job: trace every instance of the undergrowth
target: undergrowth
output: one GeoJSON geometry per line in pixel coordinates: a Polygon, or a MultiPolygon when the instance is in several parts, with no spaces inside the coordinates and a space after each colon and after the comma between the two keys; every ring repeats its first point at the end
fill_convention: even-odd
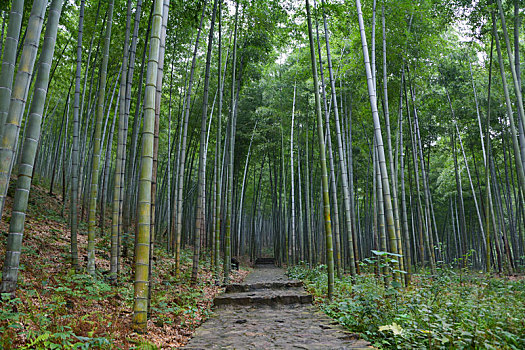
{"type": "Polygon", "coordinates": [[[326,298],[327,288],[327,276],[325,264],[310,269],[304,264],[290,268],[288,272],[290,277],[303,280],[308,291],[314,295],[316,301],[323,311],[350,331],[357,333],[380,349],[525,349],[525,279],[512,280],[442,267],[434,277],[427,274],[415,275],[410,286],[405,289],[385,287],[383,278],[370,274],[363,274],[352,278],[346,275],[341,279],[336,278],[333,298],[331,302],[326,298]]]}
{"type": "MultiPolygon", "coordinates": [[[[0,349],[154,349],[179,347],[187,342],[196,328],[209,317],[214,296],[222,290],[213,281],[208,253],[203,252],[197,284],[190,284],[193,251],[187,248],[181,251],[181,278],[175,278],[175,259],[159,246],[154,255],[151,313],[148,323],[148,334],[142,335],[133,332],[131,325],[133,302],[133,280],[132,257],[123,258],[118,282],[115,286],[108,281],[109,259],[109,220],[103,233],[97,232],[96,276],[85,274],[86,238],[86,227],[81,225],[78,238],[81,273],[75,273],[70,266],[70,237],[69,226],[62,213],[63,204],[58,196],[49,196],[43,188],[34,186],[31,192],[29,211],[26,222],[17,293],[14,298],[4,295],[0,302],[0,349]]],[[[12,198],[8,197],[6,212],[0,226],[0,231],[6,236],[12,198]]],[[[232,280],[237,283],[246,276],[247,270],[232,273],[232,280]]],[[[0,256],[4,256],[5,248],[0,243],[0,256]]]]}
{"type": "MultiPolygon", "coordinates": [[[[180,280],[165,275],[165,264],[161,262],[162,276],[157,280],[152,297],[150,332],[146,337],[133,333],[129,327],[133,302],[133,292],[131,271],[127,269],[117,286],[109,284],[104,275],[75,274],[71,271],[42,279],[39,287],[21,280],[16,298],[5,295],[0,304],[0,349],[156,349],[171,346],[180,346],[199,324],[210,316],[213,297],[219,290],[211,279],[205,278],[196,285],[189,285],[191,268],[184,269],[180,280]],[[162,337],[162,332],[166,332],[164,343],[156,341],[156,336],[162,337]],[[171,337],[171,345],[166,344],[171,337]]],[[[188,267],[192,251],[184,250],[182,256],[184,267],[188,267]]],[[[203,262],[207,270],[210,261],[203,262]]],[[[159,253],[163,259],[165,254],[159,253]]]]}

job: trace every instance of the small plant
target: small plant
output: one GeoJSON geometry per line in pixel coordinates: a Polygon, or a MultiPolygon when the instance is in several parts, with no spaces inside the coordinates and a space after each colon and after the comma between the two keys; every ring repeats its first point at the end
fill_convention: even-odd
{"type": "Polygon", "coordinates": [[[396,266],[399,264],[399,260],[403,257],[402,255],[388,252],[384,251],[380,251],[372,250],[372,252],[376,258],[368,259],[369,263],[375,263],[378,267],[379,271],[383,271],[382,275],[387,285],[390,284],[394,288],[400,288],[402,285],[394,279],[393,281],[392,278],[397,275],[406,274],[406,271],[401,270],[396,266]]]}
{"type": "Polygon", "coordinates": [[[10,348],[13,343],[14,335],[18,332],[21,327],[20,320],[25,316],[23,312],[19,311],[21,307],[21,300],[18,298],[12,298],[10,294],[2,294],[0,297],[0,347],[10,348]]]}
{"type": "Polygon", "coordinates": [[[160,349],[158,347],[142,337],[137,340],[133,340],[129,339],[130,342],[137,344],[137,345],[130,348],[133,350],[156,350],[160,349]]]}

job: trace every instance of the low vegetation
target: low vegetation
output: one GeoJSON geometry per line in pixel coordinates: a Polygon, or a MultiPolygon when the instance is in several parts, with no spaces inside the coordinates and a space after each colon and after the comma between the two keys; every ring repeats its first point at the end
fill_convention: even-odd
{"type": "Polygon", "coordinates": [[[305,265],[301,265],[289,269],[289,276],[303,280],[308,291],[314,295],[316,302],[323,311],[350,331],[359,334],[379,349],[525,349],[525,280],[521,277],[497,277],[443,266],[434,277],[426,273],[414,275],[411,285],[404,290],[385,286],[383,276],[367,273],[351,278],[348,274],[335,281],[334,297],[331,301],[326,298],[326,266],[322,265],[312,268],[305,265]]]}
{"type": "MultiPolygon", "coordinates": [[[[190,282],[192,250],[182,250],[182,275],[178,281],[174,276],[174,259],[162,249],[155,250],[156,261],[153,273],[153,289],[151,305],[151,317],[148,324],[149,332],[145,337],[131,331],[131,316],[133,301],[133,283],[131,269],[131,258],[123,260],[122,273],[117,287],[109,283],[106,272],[109,267],[108,256],[107,233],[98,238],[97,251],[97,265],[99,272],[94,276],[85,273],[74,274],[69,263],[69,230],[67,222],[61,215],[61,198],[48,195],[42,188],[36,186],[32,189],[21,264],[21,271],[16,298],[4,298],[0,306],[0,349],[151,349],[177,347],[187,342],[195,329],[210,316],[213,297],[222,290],[214,284],[208,259],[203,260],[198,283],[193,286],[190,282]]],[[[233,281],[240,281],[247,273],[246,269],[232,274],[233,281]]],[[[81,230],[80,245],[83,254],[86,240],[85,230],[81,230]]],[[[6,223],[2,221],[1,232],[5,235],[6,223]]],[[[11,208],[9,198],[7,209],[8,216],[11,208]]],[[[0,256],[5,253],[1,247],[0,256]]]]}

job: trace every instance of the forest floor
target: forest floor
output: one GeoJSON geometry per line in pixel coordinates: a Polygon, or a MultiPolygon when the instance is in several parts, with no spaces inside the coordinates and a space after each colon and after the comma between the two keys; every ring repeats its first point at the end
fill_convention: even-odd
{"type": "Polygon", "coordinates": [[[329,316],[350,331],[358,334],[379,349],[525,349],[525,280],[522,275],[508,276],[497,276],[485,274],[472,269],[459,269],[442,265],[434,276],[424,270],[413,276],[411,284],[405,288],[394,288],[390,285],[385,285],[383,276],[375,276],[373,266],[363,266],[362,274],[352,278],[348,274],[336,279],[333,300],[326,299],[327,274],[325,264],[312,268],[305,265],[289,268],[288,275],[304,281],[307,290],[314,296],[314,303],[329,316]]]}
{"type": "MultiPolygon", "coordinates": [[[[110,221],[106,223],[104,233],[98,232],[96,242],[96,276],[73,273],[70,263],[70,232],[67,216],[67,207],[64,212],[61,195],[50,195],[46,189],[34,185],[31,192],[25,228],[18,288],[15,299],[3,299],[0,305],[0,349],[43,349],[67,348],[84,349],[98,348],[109,349],[159,349],[179,347],[188,342],[195,329],[212,314],[211,308],[214,297],[224,290],[214,284],[209,261],[201,261],[198,285],[190,285],[192,251],[184,250],[182,254],[180,280],[174,277],[175,260],[162,249],[155,249],[156,260],[154,267],[151,311],[147,335],[139,335],[131,329],[133,298],[132,258],[122,258],[121,274],[117,286],[111,285],[105,277],[109,268],[109,241],[110,221]]],[[[8,196],[3,219],[0,224],[0,257],[5,257],[5,244],[11,212],[12,198],[8,196]]],[[[78,243],[80,264],[84,272],[86,263],[87,229],[84,223],[79,229],[78,243]]],[[[232,282],[239,283],[249,273],[249,269],[242,268],[232,273],[232,282]]]]}

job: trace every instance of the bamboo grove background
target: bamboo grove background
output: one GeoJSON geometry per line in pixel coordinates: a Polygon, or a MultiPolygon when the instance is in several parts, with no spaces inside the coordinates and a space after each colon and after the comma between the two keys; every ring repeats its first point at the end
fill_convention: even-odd
{"type": "MultiPolygon", "coordinates": [[[[375,255],[395,257],[391,278],[400,286],[410,282],[412,272],[428,269],[431,273],[444,264],[500,272],[518,271],[524,264],[525,121],[522,95],[523,15],[519,1],[345,1],[286,1],[62,0],[14,0],[2,3],[0,94],[0,206],[4,210],[6,195],[14,198],[0,291],[12,294],[16,288],[26,207],[32,181],[43,185],[63,200],[63,212],[71,223],[71,254],[69,262],[74,270],[96,274],[97,243],[111,246],[109,278],[117,284],[122,259],[133,258],[135,269],[134,323],[139,331],[146,328],[150,274],[155,273],[153,247],[168,250],[179,263],[181,247],[194,247],[192,279],[197,282],[200,256],[211,255],[217,281],[228,283],[231,257],[274,255],[280,264],[327,264],[330,294],[335,275],[360,273],[362,262],[375,255]],[[78,234],[88,235],[87,257],[78,257],[78,234]]],[[[178,262],[173,274],[181,274],[178,262]]]]}

